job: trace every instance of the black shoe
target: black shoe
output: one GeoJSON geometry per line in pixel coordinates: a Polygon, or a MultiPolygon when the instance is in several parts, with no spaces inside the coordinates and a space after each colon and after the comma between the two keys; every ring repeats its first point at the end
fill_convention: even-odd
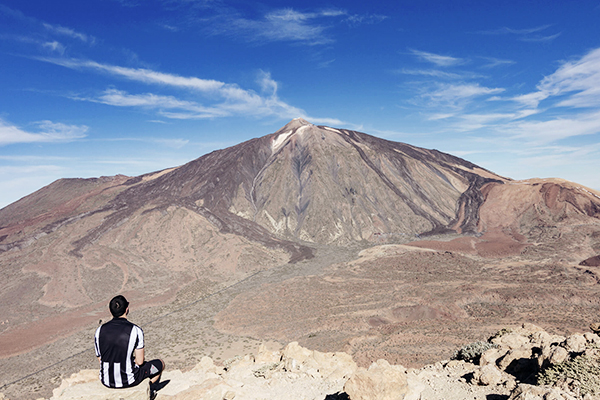
{"type": "Polygon", "coordinates": [[[157,391],[153,389],[150,389],[150,400],[155,400],[157,396],[157,391]]]}

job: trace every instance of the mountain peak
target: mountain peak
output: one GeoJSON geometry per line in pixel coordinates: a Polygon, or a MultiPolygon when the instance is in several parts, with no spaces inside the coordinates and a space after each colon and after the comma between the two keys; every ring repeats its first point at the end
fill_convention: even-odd
{"type": "Polygon", "coordinates": [[[295,118],[293,119],[283,127],[276,132],[283,132],[292,130],[304,126],[310,126],[314,125],[304,119],[299,117],[300,118],[295,118]]]}

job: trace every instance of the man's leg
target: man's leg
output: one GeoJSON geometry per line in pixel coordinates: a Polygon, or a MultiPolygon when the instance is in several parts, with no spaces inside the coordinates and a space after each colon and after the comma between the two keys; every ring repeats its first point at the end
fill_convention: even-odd
{"type": "Polygon", "coordinates": [[[149,363],[153,363],[153,368],[151,368],[150,383],[153,384],[159,382],[163,371],[164,371],[165,365],[164,361],[161,359],[157,360],[153,360],[149,363]],[[152,376],[152,371],[157,367],[155,362],[158,361],[161,363],[161,367],[159,372],[154,376],[152,376]]]}

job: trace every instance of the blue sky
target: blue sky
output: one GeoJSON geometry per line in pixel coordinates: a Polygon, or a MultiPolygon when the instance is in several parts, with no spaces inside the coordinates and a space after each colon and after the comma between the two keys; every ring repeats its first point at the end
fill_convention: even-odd
{"type": "Polygon", "coordinates": [[[449,152],[512,179],[561,177],[600,191],[600,1],[399,1],[261,2],[205,0],[0,0],[0,208],[60,178],[123,174],[132,176],[182,164],[206,153],[273,132],[293,118],[302,117],[314,123],[362,131],[382,138],[449,152]]]}

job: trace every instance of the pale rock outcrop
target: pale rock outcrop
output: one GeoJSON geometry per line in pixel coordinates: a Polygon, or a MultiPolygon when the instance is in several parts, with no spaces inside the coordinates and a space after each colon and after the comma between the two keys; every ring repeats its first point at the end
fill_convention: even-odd
{"type": "Polygon", "coordinates": [[[473,379],[481,385],[486,385],[484,386],[493,385],[498,385],[504,380],[503,375],[499,369],[495,365],[491,364],[487,364],[476,370],[473,375],[473,379]]]}
{"type": "MultiPolygon", "coordinates": [[[[594,333],[576,334],[565,337],[550,334],[531,324],[525,324],[520,327],[502,331],[489,341],[498,346],[482,352],[478,365],[462,360],[444,361],[418,369],[407,370],[400,365],[390,365],[386,360],[378,360],[367,369],[358,367],[350,355],[341,352],[327,353],[306,349],[294,341],[281,350],[271,351],[262,345],[257,353],[225,361],[222,366],[216,365],[211,358],[205,357],[192,369],[186,372],[166,370],[162,380],[170,382],[159,391],[159,400],[264,400],[268,399],[323,400],[328,396],[344,392],[352,400],[440,400],[484,399],[497,396],[514,400],[600,400],[600,391],[596,383],[587,381],[590,373],[584,371],[579,375],[547,379],[551,386],[539,386],[528,384],[536,381],[536,375],[565,362],[581,361],[581,354],[593,363],[600,363],[600,337],[594,333]]],[[[106,389],[100,384],[96,370],[84,371],[64,380],[59,388],[55,389],[52,400],[93,399],[148,399],[148,385],[138,387],[129,394],[125,391],[106,389]],[[115,393],[118,397],[107,396],[115,393]]]]}
{"type": "Polygon", "coordinates": [[[408,391],[408,385],[406,375],[406,369],[400,366],[392,366],[385,360],[381,359],[371,365],[368,369],[361,368],[345,383],[344,390],[352,400],[400,400],[404,398],[408,391]]]}
{"type": "Polygon", "coordinates": [[[487,350],[482,354],[480,358],[479,363],[480,366],[484,366],[490,364],[496,364],[497,360],[503,357],[507,352],[506,350],[503,350],[499,348],[492,348],[487,350]]]}
{"type": "Polygon", "coordinates": [[[124,389],[110,389],[101,384],[98,374],[98,370],[83,370],[78,373],[73,374],[71,377],[64,379],[59,387],[53,390],[53,396],[51,400],[59,399],[64,400],[148,400],[150,393],[148,380],[135,387],[124,389]]]}
{"type": "Polygon", "coordinates": [[[571,353],[579,353],[583,352],[586,348],[587,340],[583,334],[573,334],[566,339],[564,346],[567,351],[571,353]]]}
{"type": "Polygon", "coordinates": [[[498,365],[500,369],[505,370],[511,367],[518,369],[520,360],[529,360],[532,354],[532,350],[530,346],[523,346],[519,348],[515,348],[511,349],[499,360],[498,365]]]}
{"type": "MultiPolygon", "coordinates": [[[[216,366],[211,358],[205,357],[192,369],[186,372],[168,370],[163,373],[162,382],[169,382],[159,391],[159,398],[167,400],[231,400],[236,399],[253,400],[294,398],[300,400],[322,400],[328,395],[341,392],[346,381],[358,368],[351,356],[345,353],[325,353],[306,349],[293,342],[280,351],[269,351],[262,345],[257,355],[248,355],[225,361],[223,366],[216,366]]],[[[84,370],[63,381],[60,387],[55,390],[52,400],[91,399],[117,399],[149,400],[148,382],[135,388],[124,390],[104,389],[99,381],[97,370],[84,370]],[[99,398],[93,396],[94,392],[98,393],[99,398]]]]}
{"type": "Polygon", "coordinates": [[[538,386],[526,384],[520,384],[512,393],[508,400],[576,400],[578,398],[560,389],[544,386],[538,386]]]}
{"type": "Polygon", "coordinates": [[[563,362],[569,357],[569,351],[563,347],[556,347],[552,349],[552,350],[549,357],[546,359],[550,362],[549,363],[553,365],[562,363],[563,362]]]}
{"type": "Polygon", "coordinates": [[[492,339],[491,342],[500,346],[504,348],[508,348],[509,350],[522,348],[524,346],[529,343],[529,339],[525,336],[523,336],[519,333],[515,332],[509,333],[496,338],[492,339]]]}

